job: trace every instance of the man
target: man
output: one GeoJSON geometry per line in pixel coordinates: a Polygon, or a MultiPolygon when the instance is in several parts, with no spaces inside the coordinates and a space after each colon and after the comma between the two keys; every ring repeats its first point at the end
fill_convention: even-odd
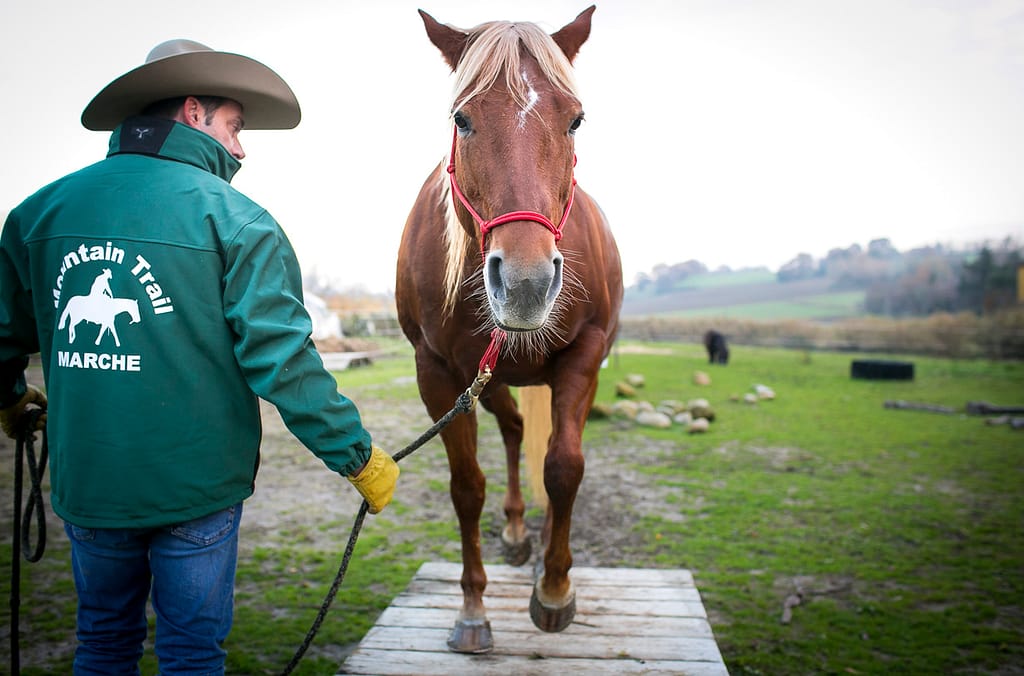
{"type": "Polygon", "coordinates": [[[156,650],[162,673],[223,673],[225,653],[221,646],[230,629],[241,502],[253,492],[261,430],[257,397],[274,403],[291,431],[331,469],[349,478],[376,514],[391,500],[399,470],[391,457],[373,445],[353,403],[340,394],[311,342],[311,321],[303,306],[299,266],[286,236],[268,212],[228,185],[245,154],[238,137],[242,128],[281,129],[296,127],[301,113],[293,92],[277,74],[257,61],[185,40],[173,40],[154,47],[144,64],[108,84],[83,111],[82,124],[91,130],[112,130],[107,158],[41,189],[11,212],[0,235],[0,422],[8,436],[16,432],[30,403],[47,408],[47,398],[23,377],[28,356],[39,351],[49,400],[45,423],[49,438],[52,504],[70,539],[78,605],[75,674],[136,673],[147,629],[145,607],[150,593],[156,616],[156,650]]]}

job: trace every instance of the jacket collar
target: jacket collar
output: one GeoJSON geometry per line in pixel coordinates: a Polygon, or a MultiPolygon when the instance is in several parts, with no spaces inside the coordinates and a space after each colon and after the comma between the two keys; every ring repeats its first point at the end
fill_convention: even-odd
{"type": "Polygon", "coordinates": [[[129,117],[113,131],[109,142],[108,157],[119,154],[141,154],[164,158],[190,164],[213,174],[229,182],[242,165],[216,139],[201,131],[169,119],[144,116],[129,117]]]}

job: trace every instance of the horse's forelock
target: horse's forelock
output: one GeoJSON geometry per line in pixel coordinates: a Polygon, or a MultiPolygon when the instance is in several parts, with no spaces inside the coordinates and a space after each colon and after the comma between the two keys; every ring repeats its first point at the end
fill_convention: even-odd
{"type": "Polygon", "coordinates": [[[469,45],[456,70],[451,111],[456,112],[471,99],[489,89],[501,78],[518,104],[524,106],[528,104],[527,85],[522,79],[520,70],[520,44],[535,58],[543,74],[557,89],[570,96],[580,99],[571,64],[554,40],[541,28],[535,24],[498,21],[483,24],[471,30],[469,45]]]}

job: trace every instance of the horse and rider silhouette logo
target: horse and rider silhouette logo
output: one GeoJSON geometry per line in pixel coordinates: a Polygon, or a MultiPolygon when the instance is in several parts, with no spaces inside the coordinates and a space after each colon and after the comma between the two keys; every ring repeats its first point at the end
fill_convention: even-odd
{"type": "Polygon", "coordinates": [[[113,297],[109,284],[113,273],[106,267],[94,280],[89,294],[71,297],[59,319],[58,329],[63,330],[67,324],[69,343],[75,343],[77,325],[83,321],[99,325],[100,329],[94,345],[99,345],[105,333],[109,332],[113,338],[116,346],[120,348],[120,341],[115,325],[116,317],[122,313],[128,313],[131,325],[141,321],[137,299],[119,298],[113,297]]]}

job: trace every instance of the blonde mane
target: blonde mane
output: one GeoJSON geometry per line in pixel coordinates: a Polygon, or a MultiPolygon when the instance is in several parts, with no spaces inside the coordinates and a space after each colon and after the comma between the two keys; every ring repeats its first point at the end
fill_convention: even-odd
{"type": "MultiPolygon", "coordinates": [[[[527,84],[521,76],[521,49],[535,58],[544,77],[564,94],[579,99],[571,64],[554,40],[536,24],[496,21],[482,24],[468,31],[470,36],[467,48],[456,69],[451,108],[452,116],[473,98],[489,90],[502,78],[515,103],[524,109],[530,109],[527,84]]],[[[444,315],[450,317],[464,282],[463,273],[466,256],[474,250],[470,245],[470,236],[458,221],[451,199],[448,173],[441,171],[441,192],[446,218],[445,240],[446,246],[444,315]]]]}

